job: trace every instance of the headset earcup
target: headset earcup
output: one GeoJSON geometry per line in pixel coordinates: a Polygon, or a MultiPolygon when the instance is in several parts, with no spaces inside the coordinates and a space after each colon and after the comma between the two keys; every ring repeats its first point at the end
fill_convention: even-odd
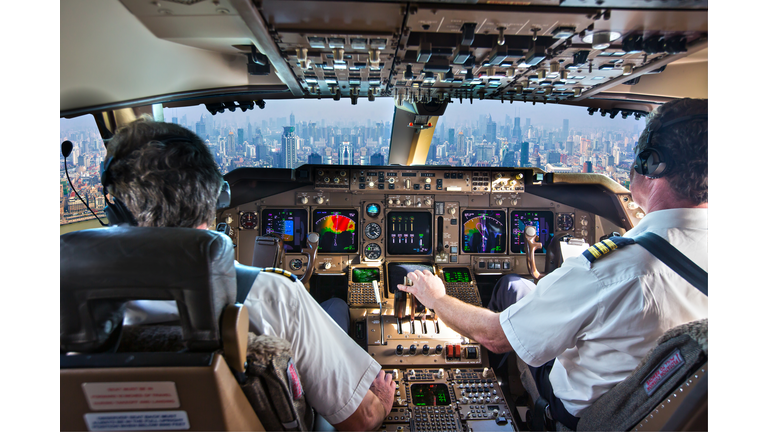
{"type": "Polygon", "coordinates": [[[635,171],[649,178],[659,178],[669,172],[671,166],[668,162],[670,159],[663,148],[647,148],[636,156],[635,165],[635,171]]]}

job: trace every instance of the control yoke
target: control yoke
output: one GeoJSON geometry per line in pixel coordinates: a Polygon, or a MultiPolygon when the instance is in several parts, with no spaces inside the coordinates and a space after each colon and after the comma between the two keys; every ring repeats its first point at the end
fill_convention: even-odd
{"type": "Polygon", "coordinates": [[[307,268],[306,272],[298,280],[307,287],[314,270],[314,262],[315,262],[318,250],[319,234],[314,232],[309,232],[307,236],[308,248],[302,248],[301,253],[305,255],[308,259],[307,268]]]}
{"type": "Polygon", "coordinates": [[[526,250],[526,257],[529,273],[537,282],[542,276],[536,268],[535,257],[535,250],[543,248],[542,244],[539,242],[539,238],[536,234],[536,226],[529,225],[525,227],[526,250]]]}

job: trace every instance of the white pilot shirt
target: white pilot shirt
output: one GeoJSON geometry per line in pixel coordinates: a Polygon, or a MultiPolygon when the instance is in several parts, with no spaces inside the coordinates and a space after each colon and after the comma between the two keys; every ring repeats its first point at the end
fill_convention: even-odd
{"type": "Polygon", "coordinates": [[[337,424],[351,416],[359,406],[381,368],[379,364],[339,327],[311,296],[300,282],[292,282],[286,277],[272,273],[261,272],[243,304],[248,308],[251,330],[258,334],[266,334],[283,338],[290,342],[294,357],[309,404],[331,424],[337,424]]]}
{"type": "MultiPolygon", "coordinates": [[[[308,403],[331,424],[338,424],[352,415],[359,406],[381,368],[379,364],[343,331],[311,296],[300,282],[292,282],[289,278],[275,273],[261,272],[243,304],[248,308],[251,332],[280,337],[290,342],[296,366],[299,372],[308,403]]],[[[127,302],[124,325],[156,323],[179,319],[175,301],[142,300],[127,302]]]]}
{"type": "MultiPolygon", "coordinates": [[[[581,255],[567,259],[560,268],[540,280],[535,290],[500,314],[500,323],[512,347],[522,360],[535,367],[556,357],[550,376],[553,392],[574,417],[618,383],[627,378],[664,332],[679,325],[708,317],[708,298],[639,245],[629,245],[613,251],[591,263],[581,255]]],[[[708,223],[707,209],[671,209],[651,212],[623,237],[633,237],[649,230],[664,238],[703,269],[707,271],[708,223]]]]}

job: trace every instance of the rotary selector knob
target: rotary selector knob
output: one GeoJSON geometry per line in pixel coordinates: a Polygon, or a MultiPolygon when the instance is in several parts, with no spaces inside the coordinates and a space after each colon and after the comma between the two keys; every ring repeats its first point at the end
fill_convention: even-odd
{"type": "Polygon", "coordinates": [[[428,355],[430,350],[430,348],[428,344],[425,344],[422,348],[422,354],[424,355],[428,355]]]}
{"type": "Polygon", "coordinates": [[[394,184],[395,183],[395,179],[393,178],[389,178],[388,181],[390,184],[394,184]]]}
{"type": "Polygon", "coordinates": [[[432,179],[428,177],[425,179],[425,183],[429,184],[430,182],[431,184],[432,179]]]}
{"type": "MultiPolygon", "coordinates": [[[[403,353],[403,349],[404,349],[402,345],[398,345],[396,348],[396,354],[398,355],[402,355],[403,353]]],[[[395,371],[393,374],[393,379],[396,379],[394,374],[398,371],[395,371]]]]}
{"type": "Polygon", "coordinates": [[[431,206],[432,204],[432,200],[430,198],[426,198],[424,201],[424,204],[427,206],[431,206]]]}
{"type": "Polygon", "coordinates": [[[341,180],[337,177],[334,177],[333,182],[338,184],[340,181],[341,180]]]}
{"type": "Polygon", "coordinates": [[[516,179],[521,180],[522,180],[524,176],[523,175],[522,173],[519,173],[516,175],[516,179]]]}
{"type": "Polygon", "coordinates": [[[321,196],[319,196],[315,198],[315,202],[318,204],[323,204],[325,202],[325,198],[321,196]]]}
{"type": "Polygon", "coordinates": [[[448,211],[450,213],[448,214],[455,215],[456,213],[456,208],[454,207],[450,207],[448,211]]]}
{"type": "Polygon", "coordinates": [[[400,199],[395,199],[395,205],[400,205],[401,202],[400,199]]]}
{"type": "Polygon", "coordinates": [[[496,204],[496,205],[501,206],[503,203],[503,198],[500,197],[495,200],[496,204]]]}
{"type": "Polygon", "coordinates": [[[410,199],[406,199],[405,201],[405,205],[408,206],[409,206],[413,203],[412,202],[410,199]]]}
{"type": "Polygon", "coordinates": [[[324,181],[325,183],[329,183],[330,182],[330,178],[328,177],[324,177],[324,181]]]}
{"type": "Polygon", "coordinates": [[[414,344],[412,344],[409,348],[409,354],[411,355],[415,355],[417,350],[417,346],[414,344]]]}
{"type": "Polygon", "coordinates": [[[391,205],[389,206],[393,205],[394,202],[393,199],[389,198],[391,199],[388,199],[388,205],[391,205]]]}
{"type": "Polygon", "coordinates": [[[333,265],[329,262],[325,262],[323,265],[323,268],[327,270],[331,268],[332,266],[333,265]]]}
{"type": "Polygon", "coordinates": [[[299,202],[304,205],[308,203],[308,198],[305,196],[303,196],[299,198],[299,202]]]}
{"type": "Polygon", "coordinates": [[[410,179],[406,179],[405,182],[405,187],[406,189],[410,189],[411,185],[411,181],[410,179]]]}
{"type": "Polygon", "coordinates": [[[435,348],[435,352],[436,354],[440,354],[442,352],[443,348],[443,346],[441,345],[437,345],[435,348]]]}

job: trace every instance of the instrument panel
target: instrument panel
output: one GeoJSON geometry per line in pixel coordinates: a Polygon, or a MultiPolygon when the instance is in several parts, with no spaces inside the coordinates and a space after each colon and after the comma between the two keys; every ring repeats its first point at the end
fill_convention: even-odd
{"type": "Polygon", "coordinates": [[[322,167],[312,167],[312,184],[281,193],[227,210],[218,220],[229,223],[239,262],[252,262],[252,245],[257,235],[273,235],[283,238],[285,251],[283,266],[298,275],[305,273],[307,261],[299,252],[307,246],[306,236],[311,230],[321,235],[314,267],[315,274],[347,274],[350,265],[361,263],[376,264],[392,259],[423,258],[437,264],[460,264],[468,266],[474,274],[511,273],[526,274],[524,226],[535,225],[543,248],[536,251],[535,260],[539,269],[543,270],[550,243],[557,237],[570,236],[594,243],[602,234],[622,230],[617,226],[589,212],[526,192],[526,188],[535,186],[543,180],[543,174],[534,170],[489,168],[455,169],[414,169],[410,167],[322,167]]]}
{"type": "MultiPolygon", "coordinates": [[[[396,284],[409,284],[406,274],[414,269],[429,270],[442,279],[447,294],[469,304],[483,307],[479,281],[511,273],[528,276],[525,228],[533,225],[542,247],[532,255],[538,270],[544,273],[553,248],[563,238],[580,239],[592,244],[603,236],[622,229],[606,219],[580,208],[530,192],[544,180],[544,174],[530,169],[477,168],[457,169],[415,169],[411,167],[311,167],[310,182],[221,212],[217,221],[232,238],[238,262],[252,263],[257,236],[274,236],[283,240],[283,267],[300,277],[309,269],[307,233],[318,233],[317,252],[313,265],[313,279],[324,278],[346,284],[346,299],[350,309],[351,337],[385,368],[395,374],[398,390],[393,410],[382,426],[382,430],[401,431],[442,430],[516,430],[511,411],[491,368],[485,347],[449,328],[436,313],[421,305],[416,298],[397,289],[396,284]]],[[[615,197],[618,205],[627,209],[631,202],[627,195],[615,197]]]]}

